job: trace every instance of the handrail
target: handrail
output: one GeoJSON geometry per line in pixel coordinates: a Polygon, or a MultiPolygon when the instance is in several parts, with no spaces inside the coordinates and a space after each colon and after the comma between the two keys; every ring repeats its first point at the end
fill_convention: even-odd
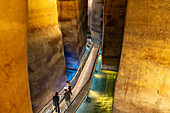
{"type": "MultiPolygon", "coordinates": [[[[83,69],[89,55],[91,51],[92,46],[93,48],[93,42],[90,46],[89,50],[87,52],[83,58],[81,59],[79,67],[77,70],[76,74],[74,76],[70,81],[70,82],[72,85],[72,90],[76,84],[79,77],[81,73],[82,69],[83,69]]],[[[66,85],[64,85],[59,91],[60,98],[59,103],[61,103],[64,99],[64,87],[66,87],[66,85]]],[[[44,113],[45,109],[48,108],[49,108],[49,107],[52,103],[52,97],[47,103],[39,112],[40,113],[44,113]]],[[[52,105],[51,108],[52,110],[52,105]]]]}
{"type": "MultiPolygon", "coordinates": [[[[96,68],[97,63],[98,59],[100,53],[101,45],[99,45],[98,51],[96,56],[94,64],[92,68],[92,70],[90,76],[88,80],[84,85],[80,91],[74,99],[70,104],[69,107],[71,105],[76,98],[87,84],[90,80],[91,81],[92,81],[93,75],[96,68]]],[[[79,105],[74,112],[75,113],[76,110],[77,112],[77,110],[80,105],[79,105]]],[[[66,112],[68,108],[63,112],[65,113],[66,112]]],[[[88,89],[88,93],[90,89],[90,86],[88,89]]],[[[82,102],[82,101],[85,99],[82,99],[81,104],[82,102]]],[[[90,83],[90,85],[88,85],[91,86],[91,82],[90,83]]],[[[88,94],[87,92],[86,96],[88,94]]]]}
{"type": "Polygon", "coordinates": [[[72,87],[73,89],[76,83],[78,78],[76,77],[79,77],[84,66],[91,51],[92,46],[93,48],[93,43],[91,46],[84,57],[80,62],[80,65],[75,75],[70,81],[71,85],[72,83],[72,87]],[[74,84],[73,86],[74,79],[75,80],[76,80],[74,84]]]}

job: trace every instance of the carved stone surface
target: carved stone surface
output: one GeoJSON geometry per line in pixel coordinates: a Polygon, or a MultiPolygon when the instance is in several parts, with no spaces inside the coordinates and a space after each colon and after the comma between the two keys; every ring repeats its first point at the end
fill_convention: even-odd
{"type": "Polygon", "coordinates": [[[118,70],[120,56],[122,44],[124,28],[124,24],[126,8],[126,0],[105,0],[104,15],[104,28],[103,45],[102,62],[102,68],[105,69],[114,70],[118,70]]]}
{"type": "Polygon", "coordinates": [[[30,94],[29,89],[29,85],[27,67],[27,1],[23,0],[13,0],[9,1],[1,0],[0,3],[0,113],[32,113],[30,94]]]}
{"type": "Polygon", "coordinates": [[[77,69],[80,61],[85,51],[86,47],[86,43],[87,25],[87,0],[74,0],[68,1],[62,0],[58,0],[57,6],[58,4],[59,20],[61,30],[63,37],[64,48],[66,63],[66,67],[70,68],[77,69]]]}
{"type": "Polygon", "coordinates": [[[61,33],[59,29],[57,11],[56,0],[29,0],[28,3],[28,67],[30,84],[31,94],[33,109],[34,112],[38,112],[52,97],[55,93],[57,91],[65,84],[66,78],[65,64],[64,57],[63,45],[61,33]]]}
{"type": "Polygon", "coordinates": [[[170,1],[166,0],[153,0],[155,1],[147,0],[128,0],[127,9],[125,29],[122,52],[119,71],[118,76],[116,83],[114,101],[114,113],[169,113],[170,111],[170,9],[170,1]]]}
{"type": "Polygon", "coordinates": [[[94,0],[92,1],[91,14],[91,26],[90,24],[91,35],[92,39],[100,41],[102,41],[103,26],[103,16],[104,2],[103,0],[94,0]]]}
{"type": "Polygon", "coordinates": [[[88,13],[87,14],[88,18],[87,22],[88,20],[87,27],[88,25],[87,32],[90,33],[90,29],[91,21],[91,12],[92,0],[88,0],[88,13]]]}

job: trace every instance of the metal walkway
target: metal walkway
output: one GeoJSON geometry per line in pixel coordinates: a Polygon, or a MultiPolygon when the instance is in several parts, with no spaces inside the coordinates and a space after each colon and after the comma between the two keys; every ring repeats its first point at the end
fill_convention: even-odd
{"type": "Polygon", "coordinates": [[[71,101],[71,105],[70,105],[68,110],[65,102],[66,101],[62,101],[60,105],[61,113],[64,113],[67,109],[67,112],[71,113],[75,112],[75,111],[77,107],[78,106],[71,106],[74,102],[75,98],[76,100],[77,95],[79,95],[81,91],[82,88],[83,90],[83,88],[89,80],[92,74],[93,68],[95,64],[96,58],[98,55],[99,47],[98,47],[94,45],[92,49],[88,59],[87,60],[85,65],[83,69],[77,82],[75,86],[72,90],[73,96],[72,94],[71,101]]]}
{"type": "MultiPolygon", "coordinates": [[[[60,107],[61,113],[66,113],[64,112],[70,113],[74,113],[78,107],[81,103],[81,102],[84,98],[84,94],[85,96],[88,92],[88,90],[90,86],[91,75],[93,75],[93,70],[95,66],[97,57],[99,52],[99,47],[95,45],[93,45],[93,46],[86,62],[83,69],[82,70],[79,77],[78,78],[77,83],[76,81],[75,85],[72,90],[71,103],[69,107],[69,110],[66,105],[65,100],[61,100],[60,105],[60,107]],[[77,100],[78,98],[78,102],[77,100]]],[[[43,107],[45,108],[39,112],[42,113],[52,113],[52,99],[46,106],[47,107],[43,107]]],[[[61,94],[60,98],[62,98],[63,94],[61,94]]],[[[63,91],[60,92],[64,93],[63,91]]]]}

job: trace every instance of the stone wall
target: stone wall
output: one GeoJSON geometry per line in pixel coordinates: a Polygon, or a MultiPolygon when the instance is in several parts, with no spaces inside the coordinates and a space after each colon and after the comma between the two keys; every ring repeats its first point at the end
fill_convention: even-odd
{"type": "Polygon", "coordinates": [[[87,0],[73,0],[69,1],[65,0],[58,0],[57,4],[58,6],[59,17],[59,21],[63,38],[64,48],[66,64],[66,67],[70,68],[77,69],[80,61],[85,51],[86,47],[86,43],[87,25],[87,0]]]}
{"type": "Polygon", "coordinates": [[[33,110],[34,112],[38,112],[52,97],[55,93],[55,91],[59,91],[59,90],[65,83],[66,79],[65,64],[63,47],[62,36],[58,26],[57,5],[56,6],[57,1],[55,0],[29,0],[28,3],[28,63],[29,77],[31,93],[32,102],[33,110]]]}
{"type": "Polygon", "coordinates": [[[114,101],[114,113],[158,113],[169,113],[170,109],[170,9],[170,1],[166,0],[153,0],[155,1],[147,0],[128,0],[126,17],[125,26],[124,38],[123,43],[123,48],[121,56],[120,66],[116,83],[114,101]]]}
{"type": "Polygon", "coordinates": [[[114,70],[118,70],[119,65],[120,57],[122,46],[123,37],[124,27],[125,16],[126,8],[126,0],[105,0],[104,13],[104,28],[103,45],[102,62],[102,69],[114,70]]]}
{"type": "Polygon", "coordinates": [[[7,1],[1,0],[0,3],[0,112],[3,113],[32,113],[29,88],[28,80],[27,61],[27,2],[24,0],[13,0],[7,1]]]}
{"type": "Polygon", "coordinates": [[[103,14],[104,4],[104,0],[94,0],[92,1],[91,14],[91,23],[90,27],[92,40],[102,41],[103,25],[103,14]]]}
{"type": "Polygon", "coordinates": [[[87,32],[90,33],[90,29],[91,21],[91,12],[92,0],[88,0],[88,11],[87,14],[88,18],[87,22],[88,20],[87,24],[88,28],[87,27],[87,32]]]}

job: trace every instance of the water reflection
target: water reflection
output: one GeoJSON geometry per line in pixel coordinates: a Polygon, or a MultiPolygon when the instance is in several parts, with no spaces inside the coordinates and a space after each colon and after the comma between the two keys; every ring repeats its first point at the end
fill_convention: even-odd
{"type": "Polygon", "coordinates": [[[117,73],[117,72],[112,71],[108,71],[102,70],[101,72],[101,55],[100,55],[98,60],[95,73],[93,77],[92,83],[88,95],[80,106],[76,113],[112,113],[112,104],[113,100],[114,86],[117,73]]]}

